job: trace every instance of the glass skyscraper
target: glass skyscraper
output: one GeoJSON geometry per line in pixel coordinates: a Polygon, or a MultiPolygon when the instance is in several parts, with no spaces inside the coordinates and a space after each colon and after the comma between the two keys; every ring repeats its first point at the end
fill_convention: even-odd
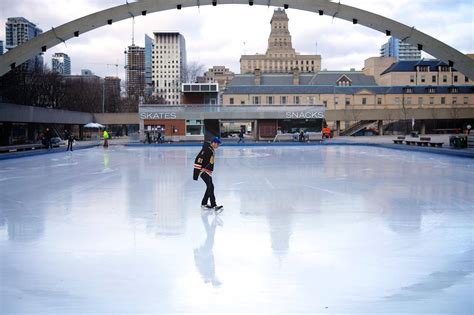
{"type": "Polygon", "coordinates": [[[414,46],[410,44],[402,42],[402,41],[394,37],[391,37],[388,42],[383,45],[380,50],[380,57],[395,57],[398,61],[411,60],[417,60],[421,59],[421,52],[414,46]]]}

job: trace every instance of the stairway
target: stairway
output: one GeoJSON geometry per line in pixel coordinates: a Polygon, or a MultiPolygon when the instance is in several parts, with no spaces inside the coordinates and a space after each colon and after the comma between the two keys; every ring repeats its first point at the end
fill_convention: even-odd
{"type": "Polygon", "coordinates": [[[340,133],[340,136],[350,136],[363,129],[369,126],[377,121],[378,120],[364,120],[360,121],[347,128],[340,133]]]}

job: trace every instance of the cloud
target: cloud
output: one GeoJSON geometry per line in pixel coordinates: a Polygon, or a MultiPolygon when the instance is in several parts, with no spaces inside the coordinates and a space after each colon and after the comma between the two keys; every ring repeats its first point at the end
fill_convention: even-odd
{"type": "MultiPolygon", "coordinates": [[[[240,67],[239,61],[241,54],[265,53],[270,29],[269,23],[274,7],[239,5],[220,5],[216,7],[206,6],[161,12],[135,18],[135,44],[144,46],[144,34],[152,35],[152,31],[167,30],[177,30],[186,37],[188,61],[196,61],[203,64],[208,68],[214,65],[225,65],[238,74],[240,67]]],[[[298,10],[292,10],[290,5],[288,13],[294,48],[300,53],[309,54],[317,53],[322,55],[322,66],[330,70],[346,70],[352,68],[361,69],[366,58],[379,55],[380,46],[388,40],[385,35],[359,25],[353,25],[349,22],[298,10]]],[[[398,21],[411,26],[448,44],[465,53],[473,52],[473,4],[471,0],[379,0],[341,0],[341,3],[369,11],[398,21]]],[[[79,73],[81,68],[87,68],[102,76],[113,75],[119,70],[119,75],[124,78],[124,70],[122,66],[118,68],[106,64],[124,64],[124,49],[131,44],[132,32],[132,20],[128,19],[90,32],[51,49],[45,54],[45,60],[50,64],[52,55],[56,52],[65,52],[71,56],[73,73],[79,73]]],[[[126,0],[2,0],[0,4],[0,23],[4,26],[8,16],[23,16],[36,23],[45,31],[88,14],[114,6],[124,4],[126,0]]],[[[5,38],[5,30],[3,26],[0,30],[0,38],[5,38]]]]}

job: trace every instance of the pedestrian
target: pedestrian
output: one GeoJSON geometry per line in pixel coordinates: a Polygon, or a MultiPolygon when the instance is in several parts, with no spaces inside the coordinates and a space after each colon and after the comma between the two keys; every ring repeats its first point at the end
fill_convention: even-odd
{"type": "Polygon", "coordinates": [[[108,147],[108,142],[109,136],[108,132],[104,129],[103,135],[104,141],[103,147],[106,148],[108,147]]]}
{"type": "Polygon", "coordinates": [[[244,131],[242,128],[239,133],[239,138],[238,143],[245,143],[244,138],[244,131]]]}
{"type": "Polygon", "coordinates": [[[201,208],[205,210],[209,210],[213,209],[217,214],[223,210],[223,205],[217,205],[214,193],[214,187],[212,179],[212,174],[214,167],[214,155],[215,151],[219,146],[222,143],[220,138],[216,136],[212,140],[211,142],[205,142],[201,150],[195,159],[194,166],[193,179],[197,181],[199,176],[203,180],[206,185],[206,190],[203,198],[201,204],[201,208]],[[211,204],[209,206],[208,204],[209,199],[211,204]]]}

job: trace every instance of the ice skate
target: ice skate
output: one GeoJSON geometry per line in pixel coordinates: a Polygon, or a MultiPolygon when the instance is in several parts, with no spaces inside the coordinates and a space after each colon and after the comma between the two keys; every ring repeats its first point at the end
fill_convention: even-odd
{"type": "Polygon", "coordinates": [[[218,214],[222,212],[224,210],[222,205],[217,206],[217,205],[213,207],[214,210],[216,214],[218,214]]]}
{"type": "Polygon", "coordinates": [[[215,208],[211,206],[206,204],[207,205],[201,205],[201,209],[204,210],[209,211],[215,208]]]}

